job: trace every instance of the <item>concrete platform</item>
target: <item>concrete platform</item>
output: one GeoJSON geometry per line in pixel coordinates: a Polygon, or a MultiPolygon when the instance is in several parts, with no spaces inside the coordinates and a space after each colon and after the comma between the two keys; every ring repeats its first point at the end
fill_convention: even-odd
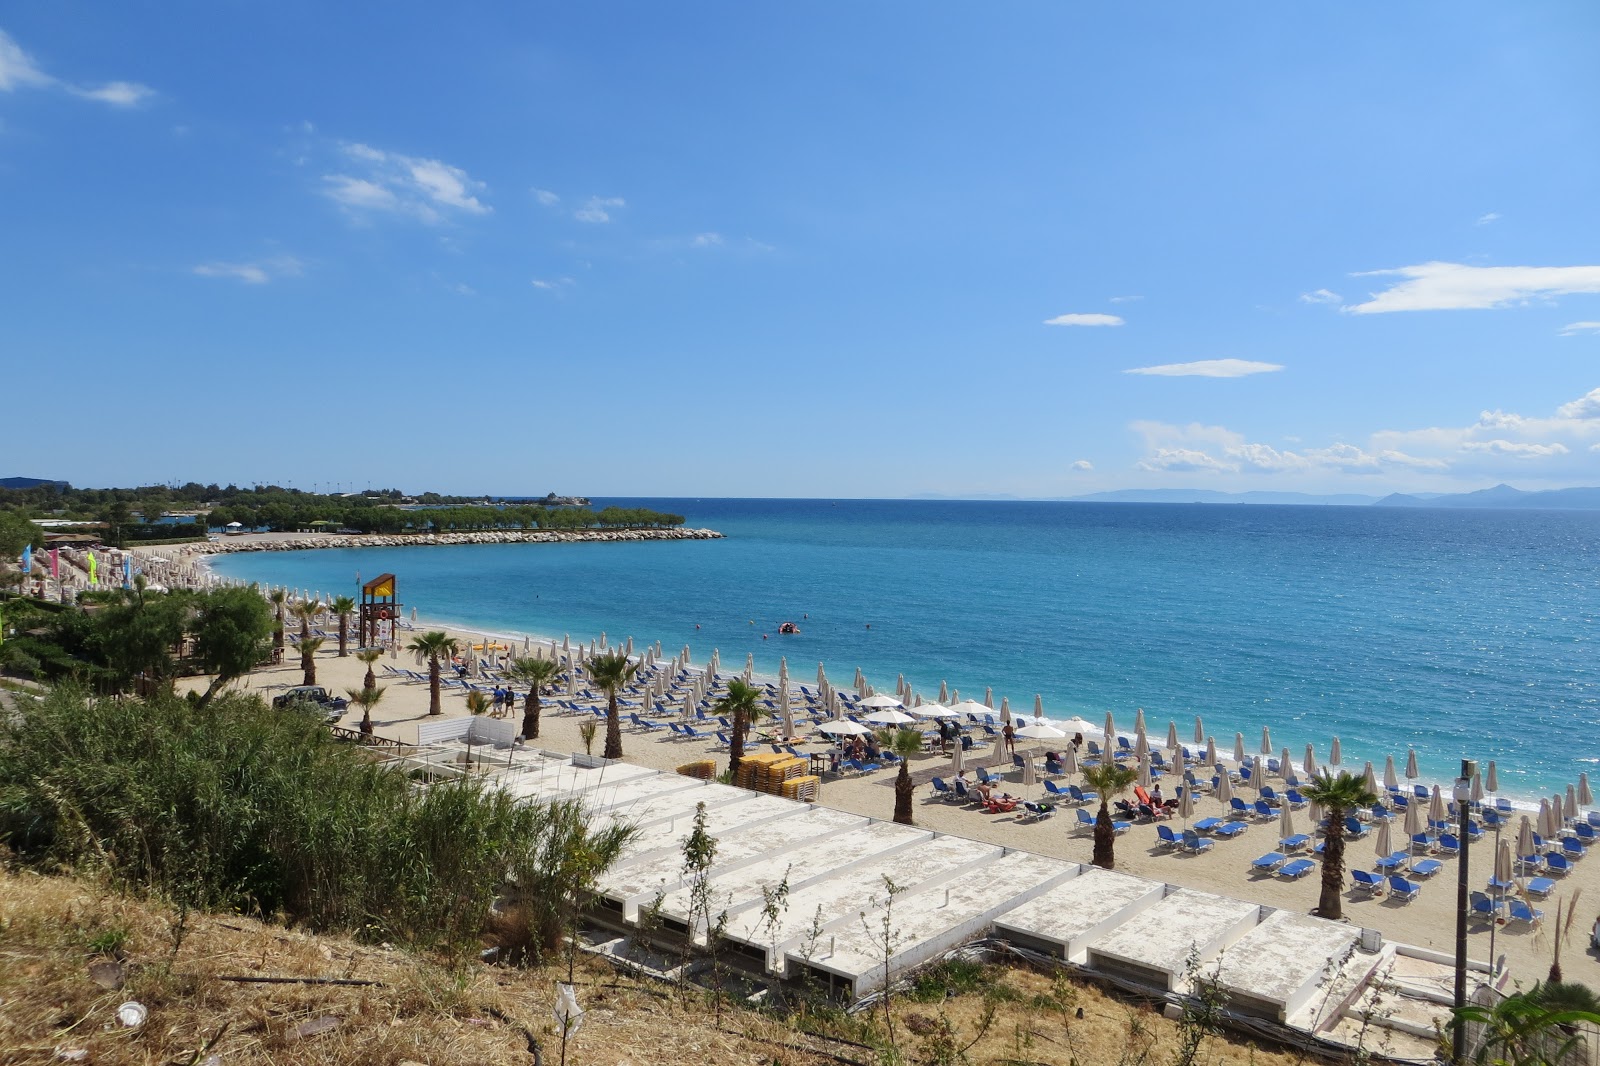
{"type": "Polygon", "coordinates": [[[1183,991],[1187,985],[1186,973],[1192,953],[1202,966],[1261,921],[1261,906],[1209,893],[1178,888],[1109,932],[1088,948],[1088,965],[1150,984],[1165,991],[1183,991]]]}
{"type": "Polygon", "coordinates": [[[995,917],[996,935],[1026,946],[1056,954],[1066,960],[1081,963],[1085,960],[1088,946],[1111,929],[1162,899],[1167,888],[1162,883],[1090,866],[1082,866],[1077,875],[1032,900],[995,917]]]}
{"type": "Polygon", "coordinates": [[[1359,949],[1360,929],[1284,910],[1276,910],[1223,951],[1214,972],[1219,985],[1228,993],[1231,1007],[1284,1023],[1342,969],[1347,956],[1359,949]]]}

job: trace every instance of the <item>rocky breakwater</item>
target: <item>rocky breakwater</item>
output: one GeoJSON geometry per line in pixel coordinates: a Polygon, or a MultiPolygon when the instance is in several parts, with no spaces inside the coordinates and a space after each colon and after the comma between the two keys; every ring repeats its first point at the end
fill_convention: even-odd
{"type": "Polygon", "coordinates": [[[711,529],[664,528],[660,529],[621,529],[486,531],[435,534],[371,535],[310,534],[292,537],[259,537],[247,536],[194,545],[192,550],[199,554],[214,554],[255,551],[284,551],[332,548],[483,544],[609,542],[664,540],[701,540],[722,539],[724,535],[711,529]]]}

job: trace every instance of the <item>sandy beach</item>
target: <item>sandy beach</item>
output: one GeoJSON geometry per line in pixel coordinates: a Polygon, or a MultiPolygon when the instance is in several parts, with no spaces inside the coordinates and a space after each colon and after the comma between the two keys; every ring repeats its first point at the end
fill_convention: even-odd
{"type": "MultiPolygon", "coordinates": [[[[1268,905],[1309,913],[1321,887],[1318,870],[1293,882],[1251,871],[1251,860],[1278,849],[1278,821],[1257,821],[1236,840],[1220,840],[1204,855],[1174,854],[1159,848],[1155,824],[1136,824],[1116,842],[1119,870],[1268,905]]],[[[1557,904],[1583,898],[1563,955],[1566,978],[1600,988],[1600,955],[1588,945],[1599,894],[1600,862],[1579,861],[1548,898],[1535,903],[1546,914],[1542,928],[1502,923],[1494,932],[1494,954],[1503,956],[1514,981],[1527,984],[1545,977],[1551,962],[1557,904]]],[[[926,783],[917,786],[914,818],[923,828],[1087,863],[1093,843],[1068,805],[1043,822],[1029,823],[940,800],[926,783]]],[[[1373,899],[1347,888],[1344,907],[1348,922],[1380,931],[1387,938],[1450,953],[1454,944],[1458,858],[1440,856],[1444,869],[1424,882],[1420,896],[1406,903],[1386,894],[1373,899]]],[[[710,741],[685,740],[663,729],[646,731],[628,723],[624,714],[625,760],[662,770],[703,758],[725,760],[710,741]]],[[[378,681],[386,692],[373,717],[377,735],[405,744],[415,742],[417,724],[427,718],[428,685],[385,676],[378,681]]],[[[893,810],[893,771],[826,778],[818,802],[851,813],[889,819],[893,810]]],[[[583,752],[578,726],[592,714],[565,712],[546,706],[537,746],[560,753],[583,752]]],[[[318,681],[336,693],[360,687],[365,668],[355,657],[340,659],[332,639],[317,656],[318,681]]],[[[261,668],[241,682],[241,687],[268,698],[301,681],[298,658],[290,647],[284,665],[261,668]]],[[[1483,889],[1492,865],[1492,834],[1472,850],[1470,887],[1483,889]]],[[[1490,959],[1491,924],[1474,918],[1469,924],[1469,954],[1475,959],[1490,959]]],[[[1372,836],[1347,843],[1347,868],[1372,869],[1375,852],[1372,836]]],[[[949,777],[950,758],[935,754],[913,758],[912,768],[919,782],[935,771],[949,777]]],[[[443,695],[444,716],[466,716],[465,692],[448,688],[443,695]]],[[[826,751],[826,738],[799,722],[801,752],[826,751]]],[[[1006,789],[1014,794],[1041,795],[1043,785],[1023,786],[1018,770],[1008,769],[1006,789]]],[[[1222,803],[1202,796],[1192,818],[1227,817],[1222,803]]],[[[981,744],[978,732],[968,766],[989,762],[994,750],[981,744]]],[[[411,657],[403,652],[383,658],[390,668],[417,669],[411,657]]],[[[483,634],[453,629],[463,643],[483,643],[483,634]]],[[[1150,724],[1152,744],[1165,736],[1165,722],[1150,724]]],[[[339,724],[354,728],[361,718],[353,708],[339,724]]],[[[1299,810],[1297,831],[1312,832],[1308,816],[1299,810]]],[[[737,673],[742,664],[724,664],[723,677],[737,673]]],[[[511,715],[520,721],[521,703],[511,715]]]]}

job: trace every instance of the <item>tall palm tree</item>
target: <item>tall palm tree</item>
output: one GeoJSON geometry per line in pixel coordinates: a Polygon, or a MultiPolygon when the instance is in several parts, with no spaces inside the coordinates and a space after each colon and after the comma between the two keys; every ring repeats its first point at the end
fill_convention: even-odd
{"type": "Polygon", "coordinates": [[[430,696],[429,715],[438,715],[442,713],[440,698],[440,676],[441,662],[454,656],[460,650],[456,639],[441,631],[429,631],[413,638],[407,646],[407,650],[415,653],[419,662],[426,661],[429,668],[430,696]]]}
{"type": "Polygon", "coordinates": [[[347,634],[349,621],[357,606],[355,600],[347,596],[338,596],[332,601],[331,608],[338,616],[339,620],[338,643],[338,657],[347,657],[347,634]]]}
{"type": "Polygon", "coordinates": [[[1344,871],[1344,823],[1347,812],[1369,806],[1377,801],[1377,796],[1366,787],[1364,777],[1343,770],[1336,774],[1325,768],[1322,774],[1314,776],[1302,790],[1304,798],[1325,810],[1327,819],[1324,844],[1320,898],[1315,914],[1331,920],[1342,920],[1342,879],[1344,871]]]}
{"type": "Polygon", "coordinates": [[[367,666],[362,688],[370,690],[376,688],[376,681],[373,666],[382,656],[382,648],[362,648],[357,650],[355,657],[367,666]]]}
{"type": "Polygon", "coordinates": [[[1110,813],[1110,803],[1113,798],[1126,792],[1138,778],[1135,770],[1118,764],[1108,758],[1099,765],[1087,768],[1082,772],[1086,784],[1099,794],[1100,806],[1095,822],[1092,864],[1105,869],[1115,869],[1114,851],[1115,829],[1110,813]]]}
{"type": "Polygon", "coordinates": [[[291,612],[300,622],[299,638],[302,642],[310,637],[309,627],[311,620],[321,613],[321,603],[309,601],[301,601],[292,605],[291,612]]]}
{"type": "Polygon", "coordinates": [[[540,692],[542,687],[553,682],[560,673],[561,667],[557,661],[531,658],[517,661],[510,672],[512,679],[527,685],[529,689],[524,706],[524,716],[521,733],[525,740],[530,740],[539,738],[541,705],[540,692]]]}
{"type": "Polygon", "coordinates": [[[603,757],[607,759],[619,759],[623,757],[618,699],[618,693],[633,676],[637,669],[637,664],[631,661],[623,651],[617,650],[594,656],[588,661],[587,668],[591,681],[606,692],[608,701],[606,735],[603,757]]]}
{"type": "Polygon", "coordinates": [[[297,647],[300,653],[303,676],[302,684],[307,686],[316,685],[316,666],[314,656],[324,643],[324,639],[319,637],[301,639],[297,647]]]}
{"type": "Polygon", "coordinates": [[[715,704],[715,710],[725,716],[731,716],[733,725],[729,753],[729,771],[731,780],[737,780],[739,767],[743,757],[746,737],[751,724],[765,712],[759,701],[762,694],[761,689],[737,677],[728,682],[727,694],[715,704]]]}
{"type": "Polygon", "coordinates": [[[909,767],[909,758],[920,753],[922,749],[922,736],[917,730],[901,728],[894,731],[892,736],[883,738],[886,747],[893,751],[900,759],[899,771],[895,783],[895,805],[893,821],[900,824],[914,825],[912,803],[914,790],[909,767]]]}
{"type": "Polygon", "coordinates": [[[285,611],[288,600],[288,591],[282,588],[272,589],[268,595],[268,599],[275,609],[275,626],[273,634],[274,661],[281,661],[285,642],[284,631],[285,611]]]}
{"type": "Polygon", "coordinates": [[[374,732],[371,717],[371,709],[377,705],[387,689],[372,687],[365,687],[358,689],[345,689],[351,701],[362,708],[363,716],[359,727],[362,734],[370,735],[374,732]]]}

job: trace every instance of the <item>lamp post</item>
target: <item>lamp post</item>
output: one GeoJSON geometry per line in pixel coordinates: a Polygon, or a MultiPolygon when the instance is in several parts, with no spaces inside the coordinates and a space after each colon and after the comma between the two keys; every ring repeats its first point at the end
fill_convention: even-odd
{"type": "MultiPolygon", "coordinates": [[[[1469,892],[1470,804],[1472,779],[1477,772],[1476,760],[1462,759],[1460,775],[1454,783],[1454,796],[1459,816],[1459,853],[1455,956],[1454,1006],[1457,1012],[1466,1005],[1467,927],[1469,892]]],[[[1466,1033],[1465,1026],[1458,1014],[1453,1020],[1452,1063],[1456,1066],[1464,1066],[1466,1051],[1465,1045],[1466,1033]]]]}

